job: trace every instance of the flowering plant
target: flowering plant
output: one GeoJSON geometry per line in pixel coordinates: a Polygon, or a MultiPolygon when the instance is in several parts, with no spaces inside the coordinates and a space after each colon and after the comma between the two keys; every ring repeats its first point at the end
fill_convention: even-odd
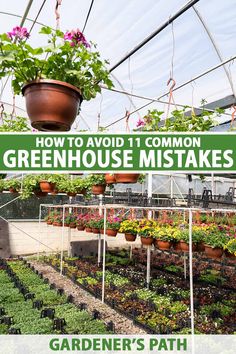
{"type": "Polygon", "coordinates": [[[178,240],[181,232],[179,229],[169,226],[156,226],[153,234],[153,238],[158,239],[164,241],[173,241],[178,240]]]}
{"type": "Polygon", "coordinates": [[[106,225],[107,229],[118,230],[119,230],[121,222],[121,219],[118,217],[114,216],[110,216],[107,218],[107,222],[106,225]]]}
{"type": "Polygon", "coordinates": [[[229,237],[225,234],[219,231],[218,232],[210,233],[207,236],[205,240],[205,244],[213,248],[223,248],[228,241],[229,239],[229,237]]]}
{"type": "Polygon", "coordinates": [[[124,233],[128,233],[134,235],[136,235],[138,231],[138,227],[139,223],[138,220],[134,219],[123,220],[120,226],[120,232],[124,233]]]}
{"type": "Polygon", "coordinates": [[[84,226],[85,224],[85,219],[87,217],[83,214],[79,214],[76,219],[76,222],[77,226],[84,226]]]}
{"type": "Polygon", "coordinates": [[[224,249],[228,251],[229,253],[234,255],[235,257],[236,255],[236,238],[233,238],[231,239],[225,244],[224,249]]]}
{"type": "Polygon", "coordinates": [[[24,84],[34,80],[43,79],[51,79],[63,81],[73,85],[77,87],[81,90],[83,98],[87,100],[94,98],[101,89],[98,83],[100,82],[112,88],[112,83],[109,77],[109,72],[104,65],[109,62],[101,60],[99,52],[91,48],[97,49],[93,43],[88,43],[83,34],[79,29],[64,33],[58,30],[54,31],[49,27],[42,27],[40,33],[49,37],[45,47],[38,47],[34,48],[28,43],[29,33],[26,28],[17,26],[10,32],[0,35],[0,61],[1,65],[0,74],[0,78],[10,75],[13,77],[12,86],[15,94],[19,94],[24,84]]]}

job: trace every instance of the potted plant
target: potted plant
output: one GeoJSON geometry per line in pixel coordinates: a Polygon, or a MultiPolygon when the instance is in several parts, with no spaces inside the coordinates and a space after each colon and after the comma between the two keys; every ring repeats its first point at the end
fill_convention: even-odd
{"type": "Polygon", "coordinates": [[[88,177],[91,186],[91,190],[92,194],[97,195],[104,194],[106,186],[105,178],[104,174],[93,174],[88,177]]]}
{"type": "Polygon", "coordinates": [[[138,179],[140,175],[141,174],[133,173],[121,173],[117,174],[114,174],[114,176],[117,184],[118,183],[137,183],[138,179]]]}
{"type": "Polygon", "coordinates": [[[85,223],[84,216],[83,214],[79,214],[77,217],[76,221],[77,229],[77,230],[82,231],[85,229],[85,223]]]}
{"type": "Polygon", "coordinates": [[[52,225],[54,220],[53,215],[53,213],[49,212],[48,214],[44,219],[44,220],[48,225],[52,225]]]}
{"type": "Polygon", "coordinates": [[[102,83],[111,88],[113,84],[109,78],[109,73],[105,66],[108,61],[103,62],[98,52],[92,50],[92,45],[87,42],[82,32],[77,29],[64,33],[58,30],[54,31],[49,27],[42,27],[40,33],[48,36],[47,45],[44,47],[32,48],[27,40],[29,37],[28,29],[17,26],[10,32],[1,35],[0,40],[1,52],[0,56],[2,77],[11,75],[13,77],[12,86],[15,94],[22,93],[26,101],[26,109],[31,121],[31,125],[35,128],[42,131],[68,131],[76,118],[82,99],[89,100],[95,97],[97,93],[101,91],[100,85],[97,83],[102,83]]]}
{"type": "Polygon", "coordinates": [[[173,239],[176,239],[178,231],[176,228],[168,226],[157,226],[154,231],[153,236],[153,237],[155,241],[155,246],[161,250],[168,250],[171,248],[173,239]]]}
{"type": "Polygon", "coordinates": [[[18,193],[20,191],[21,187],[21,180],[14,178],[12,178],[8,180],[5,180],[4,184],[6,189],[7,189],[11,192],[9,193],[18,193]]]}
{"type": "Polygon", "coordinates": [[[210,233],[206,236],[205,243],[205,251],[206,255],[210,258],[216,259],[217,258],[221,258],[223,254],[223,250],[225,245],[228,241],[228,237],[223,233],[219,231],[217,231],[212,232],[208,232],[210,233]]]}
{"type": "Polygon", "coordinates": [[[122,222],[120,226],[120,230],[119,231],[125,234],[125,238],[127,242],[133,242],[135,241],[137,236],[139,223],[138,220],[134,219],[129,219],[122,221],[122,222]]]}
{"type": "Polygon", "coordinates": [[[138,233],[140,237],[142,245],[148,245],[146,246],[152,245],[154,241],[153,236],[155,230],[156,224],[157,223],[153,220],[144,219],[139,222],[138,233]]]}
{"type": "MultiPolygon", "coordinates": [[[[189,229],[182,229],[180,235],[180,242],[181,250],[184,252],[189,252],[189,229]]],[[[193,252],[197,251],[197,245],[199,241],[200,243],[200,236],[198,232],[193,229],[192,232],[192,250],[193,252]]]]}
{"type": "Polygon", "coordinates": [[[76,223],[77,219],[76,215],[72,214],[70,216],[70,222],[69,226],[71,229],[75,229],[77,225],[76,223]]]}
{"type": "Polygon", "coordinates": [[[26,175],[23,179],[22,192],[21,197],[22,199],[26,199],[32,196],[33,192],[34,193],[36,197],[43,197],[47,196],[48,193],[47,192],[43,192],[41,191],[39,182],[40,180],[40,176],[35,174],[31,175],[26,175]]]}
{"type": "Polygon", "coordinates": [[[68,178],[66,175],[60,174],[42,174],[41,176],[40,174],[39,182],[40,188],[42,192],[50,193],[54,193],[55,190],[59,191],[58,190],[59,186],[62,182],[68,178]]]}
{"type": "Polygon", "coordinates": [[[54,217],[53,226],[62,226],[63,224],[62,220],[62,216],[58,214],[57,213],[54,217]]]}
{"type": "Polygon", "coordinates": [[[109,236],[114,237],[116,236],[118,232],[120,227],[121,219],[119,217],[115,216],[110,216],[107,218],[106,225],[106,235],[109,236]]]}
{"type": "Polygon", "coordinates": [[[106,184],[109,184],[107,185],[111,184],[115,184],[116,182],[115,175],[113,174],[106,173],[105,176],[105,180],[106,184]]]}
{"type": "Polygon", "coordinates": [[[225,254],[227,258],[230,258],[235,259],[236,255],[236,238],[231,238],[224,246],[225,254]]]}

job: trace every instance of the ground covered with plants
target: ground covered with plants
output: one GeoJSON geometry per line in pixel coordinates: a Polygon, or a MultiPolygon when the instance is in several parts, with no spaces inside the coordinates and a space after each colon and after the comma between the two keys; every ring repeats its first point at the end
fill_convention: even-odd
{"type": "Polygon", "coordinates": [[[1,260],[0,273],[0,334],[50,334],[55,333],[59,334],[63,333],[74,334],[102,334],[111,333],[105,324],[100,320],[94,318],[87,310],[80,310],[77,306],[70,302],[70,298],[65,295],[63,289],[55,289],[49,285],[47,281],[37,274],[23,261],[5,261],[1,260]]]}
{"type": "MultiPolygon", "coordinates": [[[[184,279],[177,266],[167,266],[166,269],[153,269],[151,281],[149,289],[146,288],[145,277],[146,267],[139,263],[129,259],[129,255],[124,250],[116,254],[112,253],[108,253],[106,261],[105,301],[115,310],[132,319],[136,325],[143,327],[148,333],[160,333],[164,334],[173,333],[190,333],[190,311],[189,306],[190,302],[189,281],[184,279]]],[[[216,284],[209,284],[207,278],[194,283],[194,301],[195,329],[196,333],[215,334],[232,334],[236,332],[235,319],[236,321],[236,295],[233,289],[216,282],[216,284]]],[[[64,258],[63,269],[64,273],[76,283],[88,291],[96,297],[101,297],[102,281],[102,273],[100,268],[96,264],[96,258],[90,257],[88,259],[64,258]]],[[[57,270],[61,261],[56,256],[44,258],[44,262],[50,264],[57,270]]]]}

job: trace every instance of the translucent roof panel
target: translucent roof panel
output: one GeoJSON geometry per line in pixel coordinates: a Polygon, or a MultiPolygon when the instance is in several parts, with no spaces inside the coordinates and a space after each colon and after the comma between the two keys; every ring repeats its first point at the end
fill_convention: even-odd
{"type": "MultiPolygon", "coordinates": [[[[173,25],[168,26],[132,56],[112,72],[115,89],[150,98],[157,98],[163,96],[161,101],[168,102],[168,92],[167,81],[172,73],[177,86],[181,85],[225,60],[236,55],[235,36],[236,0],[201,0],[191,8],[174,21],[173,25]]],[[[86,37],[97,44],[102,57],[110,61],[109,67],[115,65],[119,60],[164,23],[180,9],[191,1],[185,0],[174,0],[170,1],[162,0],[119,0],[114,1],[106,0],[94,1],[85,30],[86,37]]],[[[96,130],[98,125],[98,116],[100,113],[100,126],[106,126],[123,117],[127,109],[132,112],[151,101],[101,89],[103,94],[88,102],[83,102],[80,113],[74,128],[96,130]]],[[[174,92],[174,97],[177,104],[199,107],[203,98],[210,102],[236,93],[236,72],[235,63],[231,62],[174,92]]],[[[31,4],[24,26],[31,29],[32,23],[38,14],[37,22],[33,27],[29,41],[35,45],[43,45],[42,36],[37,34],[42,23],[55,28],[55,7],[56,1],[52,0],[15,1],[11,0],[0,0],[0,32],[6,32],[20,23],[28,5],[31,4]]],[[[60,15],[60,27],[63,31],[75,28],[83,29],[91,2],[87,0],[62,0],[62,4],[59,9],[60,15]]],[[[131,129],[135,127],[137,119],[146,113],[147,109],[156,108],[166,111],[167,107],[165,103],[154,102],[130,116],[129,124],[131,129]]],[[[12,104],[12,94],[9,80],[2,93],[1,100],[12,104]]],[[[127,126],[124,119],[110,127],[110,131],[126,130],[127,126]]],[[[19,96],[16,100],[17,105],[24,110],[24,99],[19,96]]]]}

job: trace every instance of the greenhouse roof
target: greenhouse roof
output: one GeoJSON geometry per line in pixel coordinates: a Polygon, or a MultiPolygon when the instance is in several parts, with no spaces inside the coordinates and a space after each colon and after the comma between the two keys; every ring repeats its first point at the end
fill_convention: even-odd
{"type": "MultiPolygon", "coordinates": [[[[87,39],[96,43],[103,59],[109,59],[115,89],[134,95],[129,95],[104,89],[94,100],[82,103],[81,112],[76,121],[75,129],[83,129],[96,130],[100,118],[100,126],[108,126],[111,132],[123,131],[127,129],[125,114],[126,110],[132,112],[138,110],[129,117],[129,128],[134,128],[138,119],[146,113],[148,109],[167,110],[168,94],[167,82],[171,75],[176,82],[176,87],[183,86],[174,92],[174,99],[176,104],[200,107],[202,98],[209,103],[235,94],[236,65],[232,59],[236,56],[235,38],[236,34],[235,20],[236,16],[236,0],[204,0],[174,0],[170,1],[158,0],[118,0],[112,2],[108,0],[92,1],[84,1],[62,0],[58,10],[60,14],[60,29],[64,31],[77,28],[84,29],[84,33],[87,39]],[[161,97],[161,102],[150,101],[161,97]],[[135,97],[141,96],[146,98],[135,97]]],[[[56,28],[55,8],[56,0],[31,0],[11,1],[0,0],[0,33],[7,32],[17,25],[24,24],[31,32],[29,43],[40,46],[42,39],[38,33],[42,24],[56,28]]],[[[5,84],[4,78],[1,89],[2,93],[1,101],[12,104],[12,97],[10,80],[5,84]]],[[[18,95],[16,99],[16,105],[25,111],[24,99],[18,95]]],[[[222,117],[222,123],[230,119],[229,115],[222,117]]],[[[232,113],[229,108],[228,114],[232,113]]]]}

